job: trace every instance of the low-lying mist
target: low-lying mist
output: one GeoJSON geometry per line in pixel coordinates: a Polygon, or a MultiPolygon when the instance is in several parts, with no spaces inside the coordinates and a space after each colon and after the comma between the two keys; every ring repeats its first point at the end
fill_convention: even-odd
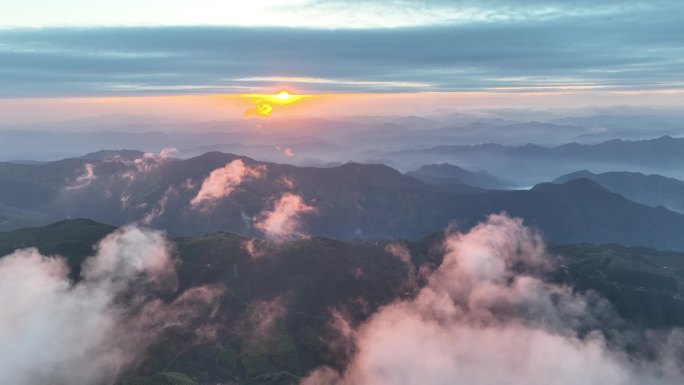
{"type": "Polygon", "coordinates": [[[446,254],[440,267],[428,277],[428,282],[414,298],[398,301],[381,308],[366,322],[353,329],[345,331],[352,356],[345,370],[338,372],[328,367],[320,367],[302,381],[301,385],[347,385],[370,384],[378,385],[421,384],[540,384],[680,384],[683,373],[684,332],[676,330],[643,333],[621,329],[623,324],[607,301],[590,292],[580,294],[571,288],[549,282],[543,276],[552,268],[554,259],[548,254],[539,235],[522,225],[520,220],[494,214],[486,221],[465,234],[450,234],[445,241],[446,254]],[[630,354],[636,344],[641,354],[630,354]]]}
{"type": "MultiPolygon", "coordinates": [[[[406,294],[379,308],[364,320],[349,320],[345,308],[328,307],[331,327],[336,338],[323,341],[341,365],[319,367],[300,379],[300,385],[495,384],[680,384],[684,374],[684,332],[678,329],[648,330],[621,318],[610,303],[599,294],[556,283],[550,277],[562,260],[548,252],[540,234],[507,215],[493,215],[466,233],[449,233],[434,246],[444,254],[440,266],[413,265],[410,248],[390,242],[384,250],[407,268],[400,290],[406,294]]],[[[192,331],[191,340],[203,345],[219,345],[231,340],[232,327],[223,324],[221,299],[227,289],[217,284],[205,284],[178,291],[177,267],[179,263],[173,246],[161,232],[128,225],[108,235],[96,247],[96,253],[82,264],[80,279],[71,281],[65,258],[42,255],[36,249],[22,249],[0,259],[0,374],[10,384],[111,384],[123,375],[132,373],[150,356],[167,328],[180,326],[192,331]]],[[[265,340],[287,313],[286,291],[247,304],[250,316],[236,318],[245,348],[265,340]]],[[[266,233],[272,235],[271,249],[291,248],[280,235],[296,230],[286,218],[296,218],[296,212],[307,211],[295,198],[276,199],[274,211],[262,215],[266,233]]],[[[263,261],[265,249],[258,252],[251,241],[243,246],[255,261],[263,261]]]]}
{"type": "MultiPolygon", "coordinates": [[[[162,233],[129,225],[116,231],[98,243],[96,254],[83,262],[81,277],[77,282],[70,280],[67,262],[59,256],[43,256],[35,249],[22,249],[0,259],[0,377],[3,383],[18,385],[52,384],[67,385],[110,384],[126,370],[136,366],[166,327],[177,325],[188,325],[200,317],[206,326],[212,317],[198,310],[197,302],[213,306],[222,291],[216,287],[196,287],[179,294],[173,301],[163,302],[159,297],[176,289],[176,260],[168,243],[162,233]]],[[[204,338],[201,327],[197,332],[197,340],[204,338]]]]}

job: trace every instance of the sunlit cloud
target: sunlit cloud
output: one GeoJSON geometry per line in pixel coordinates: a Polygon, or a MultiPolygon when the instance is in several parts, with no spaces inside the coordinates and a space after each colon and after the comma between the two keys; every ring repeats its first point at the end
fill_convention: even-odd
{"type": "Polygon", "coordinates": [[[282,82],[287,83],[317,84],[338,85],[369,86],[396,87],[401,88],[407,87],[412,88],[426,88],[431,86],[429,83],[393,81],[360,81],[335,79],[300,77],[275,77],[251,77],[234,79],[235,81],[244,82],[268,83],[269,82],[278,83],[282,82]]]}
{"type": "Polygon", "coordinates": [[[253,167],[245,164],[242,159],[236,159],[222,167],[214,170],[204,179],[200,188],[196,195],[191,201],[191,205],[194,207],[202,206],[207,208],[206,204],[211,204],[227,197],[239,186],[246,180],[262,177],[265,170],[265,166],[257,166],[253,167]]]}
{"type": "Polygon", "coordinates": [[[167,158],[172,156],[178,152],[178,149],[174,147],[166,147],[168,148],[164,148],[160,151],[159,156],[162,158],[167,158]]]}
{"type": "MultiPolygon", "coordinates": [[[[313,28],[287,24],[288,28],[253,24],[248,27],[196,25],[192,26],[112,27],[20,29],[14,28],[0,29],[1,97],[93,97],[194,94],[273,95],[279,88],[291,88],[291,94],[313,95],[334,94],[430,92],[514,92],[529,87],[538,92],[542,87],[550,92],[576,91],[578,86],[587,91],[606,90],[627,91],[680,89],[683,46],[681,41],[684,10],[674,2],[664,2],[658,6],[645,2],[572,2],[527,0],[521,4],[502,1],[423,4],[396,1],[372,6],[388,15],[402,12],[407,20],[421,14],[415,7],[429,9],[429,13],[444,15],[455,9],[444,23],[432,22],[418,28],[398,27],[337,28],[313,28]],[[480,17],[465,16],[472,7],[480,17]]],[[[373,15],[342,2],[307,2],[308,7],[338,18],[337,8],[353,9],[355,15],[373,15]]],[[[261,115],[281,104],[262,99],[261,115]]]]}
{"type": "Polygon", "coordinates": [[[243,95],[244,98],[249,98],[254,105],[246,110],[242,116],[248,117],[252,116],[261,117],[266,117],[270,116],[274,109],[274,107],[285,106],[311,97],[311,95],[293,94],[286,90],[281,90],[274,94],[251,94],[243,95]]]}
{"type": "MultiPolygon", "coordinates": [[[[467,233],[447,235],[443,246],[446,253],[440,266],[426,277],[427,283],[411,298],[399,300],[380,308],[357,328],[331,323],[346,339],[340,351],[351,352],[351,360],[341,374],[329,367],[318,368],[299,385],[353,385],[362,384],[385,385],[408,384],[560,384],[590,384],[625,385],[648,384],[669,385],[682,382],[682,367],[676,364],[682,348],[681,331],[673,330],[663,340],[654,333],[645,333],[641,343],[659,347],[643,357],[630,357],[626,352],[634,349],[634,332],[622,332],[617,328],[604,335],[605,325],[621,325],[621,321],[606,301],[590,291],[585,293],[556,283],[546,278],[554,268],[554,259],[548,253],[540,235],[522,225],[522,220],[500,215],[493,215],[467,233]]],[[[410,252],[395,245],[386,250],[404,261],[410,261],[410,252]]]]}
{"type": "Polygon", "coordinates": [[[254,105],[252,108],[248,108],[244,113],[243,116],[248,117],[252,116],[263,117],[269,117],[273,109],[271,105],[267,103],[261,98],[251,98],[254,105]]]}
{"type": "Polygon", "coordinates": [[[289,239],[306,237],[308,235],[301,231],[302,224],[301,217],[305,214],[313,212],[317,209],[303,202],[302,197],[288,192],[283,194],[275,203],[272,210],[264,210],[256,217],[255,227],[266,235],[270,239],[277,242],[281,242],[289,239]]]}
{"type": "Polygon", "coordinates": [[[86,163],[83,167],[83,172],[76,177],[73,183],[67,184],[65,188],[67,190],[80,190],[85,188],[89,186],[97,177],[95,174],[94,165],[90,163],[86,163]]]}

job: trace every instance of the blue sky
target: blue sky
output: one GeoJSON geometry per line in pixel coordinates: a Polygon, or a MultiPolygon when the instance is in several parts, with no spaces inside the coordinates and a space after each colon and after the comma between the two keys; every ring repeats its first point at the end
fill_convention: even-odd
{"type": "Polygon", "coordinates": [[[213,0],[185,1],[120,0],[116,2],[26,0],[4,4],[0,19],[0,98],[84,97],[263,92],[285,86],[307,93],[546,92],[659,93],[679,98],[684,85],[684,4],[680,1],[436,1],[426,2],[404,1],[292,1],[234,2],[213,0]]]}

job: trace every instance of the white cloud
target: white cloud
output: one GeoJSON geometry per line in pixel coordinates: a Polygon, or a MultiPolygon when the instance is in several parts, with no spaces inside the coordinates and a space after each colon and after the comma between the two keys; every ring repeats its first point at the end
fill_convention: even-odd
{"type": "Polygon", "coordinates": [[[94,165],[90,163],[86,163],[83,167],[83,172],[77,176],[73,183],[69,184],[64,188],[67,190],[80,190],[85,188],[89,186],[97,177],[94,170],[94,165]]]}
{"type": "Polygon", "coordinates": [[[36,249],[19,250],[0,259],[0,373],[0,383],[16,385],[54,384],[84,385],[110,383],[129,365],[140,359],[146,347],[153,342],[164,325],[192,320],[192,312],[186,311],[197,307],[188,306],[188,299],[209,302],[221,293],[219,288],[191,288],[168,305],[146,297],[146,288],[157,290],[176,286],[175,263],[165,239],[161,233],[130,226],[113,232],[99,243],[96,254],[84,262],[80,281],[74,282],[69,279],[69,271],[65,259],[40,255],[36,249]],[[135,289],[135,307],[126,307],[122,295],[135,289]]]}

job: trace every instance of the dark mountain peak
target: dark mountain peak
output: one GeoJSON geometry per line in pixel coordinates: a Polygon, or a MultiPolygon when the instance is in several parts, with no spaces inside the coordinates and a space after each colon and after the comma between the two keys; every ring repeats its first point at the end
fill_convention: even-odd
{"type": "Polygon", "coordinates": [[[585,146],[581,144],[573,141],[573,142],[568,143],[557,146],[556,149],[564,149],[568,150],[569,149],[573,150],[584,147],[585,146]]]}
{"type": "MultiPolygon", "coordinates": [[[[467,147],[475,148],[490,149],[499,149],[508,148],[509,146],[497,143],[488,142],[486,143],[479,144],[472,146],[464,146],[467,147]]],[[[454,146],[457,147],[461,147],[459,146],[454,146]]]]}
{"type": "Polygon", "coordinates": [[[618,145],[628,144],[631,145],[638,145],[645,144],[643,145],[656,144],[678,144],[684,142],[684,138],[675,138],[669,135],[664,135],[659,137],[650,139],[634,140],[613,139],[595,145],[595,146],[618,145]]]}
{"type": "Polygon", "coordinates": [[[45,255],[57,255],[66,256],[72,270],[70,275],[72,279],[76,279],[79,275],[81,263],[94,252],[92,245],[98,242],[117,228],[87,219],[67,219],[40,227],[31,227],[5,232],[0,232],[0,256],[4,256],[20,248],[35,247],[45,255]]]}
{"type": "Polygon", "coordinates": [[[597,175],[586,169],[583,169],[578,171],[566,174],[559,177],[553,180],[552,182],[558,184],[566,182],[570,180],[581,178],[590,178],[597,175]]]}
{"type": "Polygon", "coordinates": [[[230,241],[241,242],[246,240],[247,238],[238,234],[222,230],[212,232],[202,235],[194,237],[180,237],[176,240],[188,241],[186,240],[192,239],[202,241],[211,241],[209,240],[218,241],[230,241]]]}
{"type": "Polygon", "coordinates": [[[684,212],[684,181],[671,177],[654,174],[645,174],[641,172],[627,171],[617,171],[594,174],[584,170],[564,175],[555,179],[553,183],[561,183],[583,177],[588,178],[613,192],[618,193],[631,200],[654,207],[663,206],[675,211],[684,212]]]}
{"type": "Polygon", "coordinates": [[[383,164],[349,162],[338,166],[326,169],[343,178],[348,177],[373,180],[377,182],[400,182],[413,181],[413,179],[408,178],[396,169],[383,164]]]}
{"type": "Polygon", "coordinates": [[[612,194],[611,192],[599,184],[586,177],[581,177],[566,181],[560,184],[545,182],[536,185],[530,190],[540,192],[554,192],[552,193],[561,192],[575,193],[588,194],[612,194]]]}
{"type": "Polygon", "coordinates": [[[118,150],[102,150],[86,154],[76,158],[79,159],[98,161],[118,157],[129,160],[141,158],[145,153],[141,151],[135,150],[123,149],[118,150]]]}
{"type": "Polygon", "coordinates": [[[109,226],[87,218],[72,218],[70,219],[66,219],[55,222],[44,227],[48,228],[55,228],[73,226],[109,226]]]}
{"type": "Polygon", "coordinates": [[[607,140],[607,141],[597,144],[597,146],[604,145],[609,145],[620,144],[630,142],[630,141],[617,138],[615,139],[607,140]]]}
{"type": "Polygon", "coordinates": [[[500,189],[509,186],[510,184],[495,177],[485,170],[474,172],[470,171],[458,166],[447,163],[439,164],[428,164],[406,174],[428,184],[435,185],[454,184],[467,185],[485,189],[500,189]]]}
{"type": "Polygon", "coordinates": [[[471,173],[459,166],[446,163],[441,163],[439,164],[429,164],[421,166],[419,169],[415,170],[415,172],[431,174],[437,176],[447,176],[452,175],[456,173],[471,173]]]}
{"type": "Polygon", "coordinates": [[[246,156],[239,155],[232,153],[228,153],[217,151],[211,151],[198,156],[187,159],[186,162],[190,164],[219,164],[223,165],[234,160],[241,159],[246,163],[251,164],[257,164],[266,163],[258,161],[246,156]]]}
{"type": "Polygon", "coordinates": [[[364,163],[349,162],[332,168],[334,169],[357,172],[358,173],[364,173],[378,175],[384,175],[388,177],[405,179],[405,176],[400,172],[394,168],[382,163],[364,163]]]}
{"type": "Polygon", "coordinates": [[[668,135],[663,135],[663,136],[650,140],[652,141],[656,141],[665,142],[676,141],[680,139],[681,138],[673,138],[672,136],[668,135]]]}

